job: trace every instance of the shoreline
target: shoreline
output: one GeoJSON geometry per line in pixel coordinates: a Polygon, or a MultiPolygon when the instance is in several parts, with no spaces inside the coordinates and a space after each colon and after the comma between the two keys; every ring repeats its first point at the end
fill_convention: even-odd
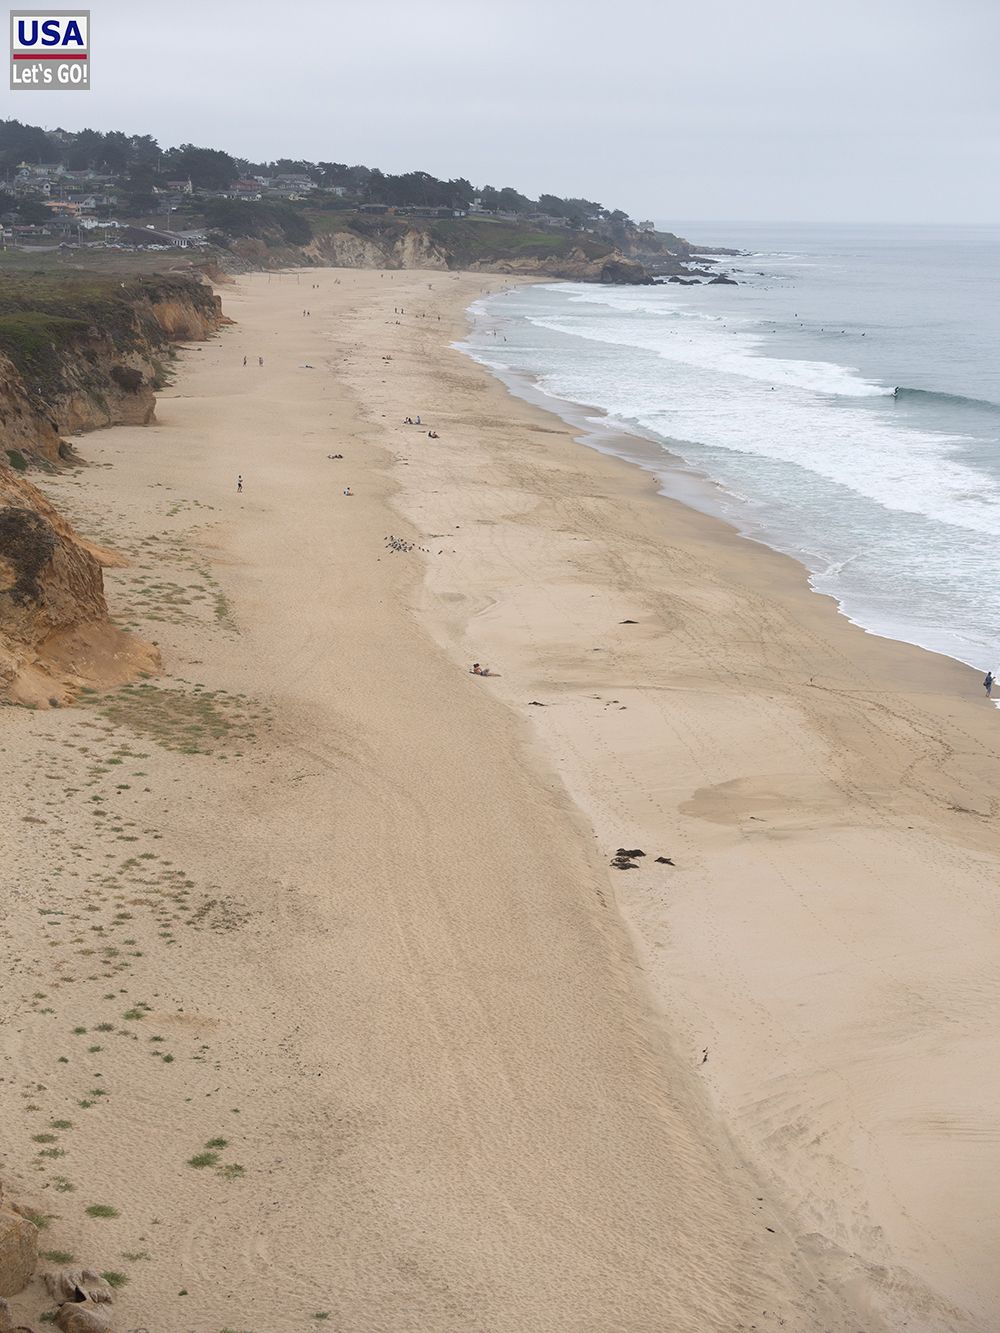
{"type": "MultiPolygon", "coordinates": [[[[121,1321],[182,1329],[293,1327],[323,1311],[340,1326],[426,1333],[728,1330],[741,1324],[833,1333],[909,1325],[929,1333],[988,1329],[995,1304],[993,1082],[997,750],[978,737],[965,668],[857,630],[806,587],[802,566],[655,492],[647,473],[580,445],[557,416],[516,399],[485,369],[446,345],[489,275],[315,270],[242,278],[222,293],[233,327],[180,357],[178,383],[159,400],[159,426],[95,432],[80,446],[100,466],[44,483],[82,532],[124,550],[132,564],[105,574],[115,616],[160,642],[165,675],[73,710],[5,713],[5,762],[28,796],[0,814],[18,884],[0,1005],[19,1019],[4,1035],[0,1112],[12,1130],[4,1183],[52,1216],[48,1242],[99,1268],[130,1254],[121,1321]],[[40,1162],[32,1133],[65,1114],[65,1159],[40,1162]],[[608,869],[618,845],[647,850],[636,871],[608,869]],[[220,1135],[220,1164],[193,1170],[188,1159],[220,1135]],[[121,1216],[94,1222],[83,1211],[99,1201],[121,1216]],[[468,675],[473,659],[500,672],[493,680],[468,675]]],[[[24,1321],[39,1315],[35,1288],[13,1304],[24,1321]]]]}
{"type": "MultiPolygon", "coordinates": [[[[561,460],[582,474],[581,490],[596,485],[605,500],[628,503],[627,523],[643,512],[642,542],[659,541],[666,558],[680,546],[687,561],[702,561],[709,588],[685,589],[696,605],[718,591],[720,570],[729,583],[726,600],[735,618],[743,601],[765,599],[768,608],[752,607],[763,623],[772,623],[777,634],[794,644],[797,658],[803,641],[813,646],[815,658],[802,658],[789,673],[775,672],[774,653],[757,641],[758,630],[750,636],[751,646],[764,649],[750,670],[738,670],[739,687],[726,691],[724,679],[728,666],[720,672],[708,650],[699,664],[685,661],[685,679],[679,694],[693,689],[706,697],[696,705],[693,726],[711,733],[713,747],[734,737],[745,767],[738,763],[728,781],[694,789],[693,799],[678,803],[678,814],[716,826],[730,826],[734,845],[722,848],[723,836],[712,829],[706,841],[700,828],[694,840],[709,862],[717,860],[730,893],[746,878],[753,881],[759,911],[769,912],[767,874],[776,872],[780,884],[789,872],[773,866],[770,852],[748,857],[757,866],[741,866],[747,837],[805,844],[788,858],[797,873],[820,885],[833,899],[826,910],[860,912],[867,931],[878,934],[878,914],[867,903],[861,911],[866,891],[878,893],[886,878],[878,862],[884,860],[894,892],[912,877],[924,909],[939,912],[946,909],[934,900],[940,875],[946,877],[963,861],[957,847],[996,863],[997,840],[987,826],[961,827],[963,811],[978,810],[984,818],[992,814],[993,802],[973,795],[987,773],[996,773],[999,760],[995,741],[975,733],[977,713],[980,724],[991,712],[984,714],[974,670],[956,660],[907,643],[874,635],[851,622],[827,595],[816,596],[808,581],[808,572],[798,560],[746,538],[726,520],[695,511],[672,497],[653,494],[649,479],[618,457],[587,449],[585,461],[572,433],[551,410],[525,404],[529,418],[546,422],[545,437],[559,446],[561,460]],[[771,725],[780,719],[779,730],[801,730],[803,721],[810,724],[814,753],[804,768],[781,772],[786,746],[776,746],[777,756],[770,755],[771,725]],[[719,695],[755,696],[770,715],[767,726],[751,725],[738,713],[715,721],[702,712],[719,708],[719,695]],[[942,766],[936,780],[909,782],[912,765],[923,766],[936,751],[942,766]],[[855,885],[854,860],[863,845],[875,860],[855,885]],[[755,734],[750,756],[741,730],[755,734]],[[916,837],[916,826],[905,821],[921,818],[926,823],[916,837]],[[771,829],[754,831],[753,822],[776,825],[771,829]],[[887,780],[897,783],[897,792],[881,788],[887,780]],[[816,791],[809,789],[827,782],[829,789],[816,791]],[[820,875],[814,871],[813,859],[820,862],[820,875]],[[839,828],[847,822],[847,833],[839,836],[839,828]],[[778,766],[777,780],[767,771],[778,766]],[[877,744],[870,732],[882,733],[877,744]]],[[[660,731],[666,739],[676,730],[662,708],[646,702],[646,715],[629,732],[624,744],[639,753],[633,770],[634,790],[619,787],[614,793],[618,808],[633,811],[629,839],[599,789],[604,783],[614,787],[610,753],[602,765],[594,751],[610,744],[610,737],[590,734],[599,721],[594,715],[573,717],[543,733],[541,718],[547,726],[554,713],[524,707],[523,700],[510,696],[505,679],[496,686],[512,706],[531,716],[536,743],[540,741],[566,785],[598,830],[600,844],[610,852],[618,845],[648,845],[656,833],[637,833],[641,827],[648,831],[663,814],[651,812],[644,785],[663,784],[662,764],[649,755],[650,736],[660,731]]],[[[547,660],[540,649],[543,616],[527,588],[533,579],[558,586],[565,581],[564,559],[576,564],[576,552],[564,551],[561,561],[532,571],[520,568],[521,583],[514,588],[492,551],[479,544],[476,550],[476,601],[489,600],[475,616],[476,639],[466,641],[465,654],[488,660],[487,650],[480,647],[489,619],[506,679],[511,650],[516,651],[531,683],[530,696],[544,702],[543,687],[556,690],[556,707],[566,712],[571,704],[583,714],[589,693],[580,674],[590,664],[574,659],[564,636],[548,645],[551,655],[547,660]],[[514,620],[532,625],[531,650],[525,657],[523,637],[512,633],[514,620]],[[505,620],[494,581],[516,607],[505,620]]],[[[932,1267],[929,1254],[920,1254],[919,1232],[906,1236],[907,1222],[876,1255],[859,1239],[875,1226],[884,1233],[890,1232],[883,1217],[876,1224],[869,1216],[853,1235],[839,1207],[833,1207],[825,1219],[832,1235],[817,1225],[819,1251],[850,1275],[848,1281],[868,1288],[869,1314],[878,1310],[891,1321],[920,1308],[927,1328],[963,1327],[963,1316],[947,1302],[963,1289],[961,1281],[948,1292],[939,1288],[937,1300],[924,1288],[924,1263],[932,1267]],[[896,1263],[897,1294],[889,1299],[877,1270],[896,1263]]],[[[695,940],[702,928],[698,921],[698,890],[688,896],[680,912],[671,911],[660,884],[643,871],[627,875],[627,888],[618,894],[618,904],[637,941],[662,1012],[670,1013],[673,1024],[685,1007],[691,1044],[697,1049],[696,1009],[722,1020],[709,971],[700,975],[696,965],[688,978],[701,988],[700,1004],[693,1005],[674,979],[663,975],[662,951],[674,952],[663,932],[673,916],[695,940]],[[632,893],[633,884],[640,884],[640,894],[632,893]]],[[[751,1052],[738,1080],[710,1078],[718,1104],[731,1128],[743,1118],[748,1122],[736,1136],[756,1162],[776,1161],[763,1147],[772,1133],[753,1121],[755,1075],[751,1052]],[[747,1105],[733,1118],[741,1101],[747,1105]]],[[[651,653],[628,663],[633,675],[625,686],[619,661],[612,676],[614,693],[631,710],[642,706],[642,695],[678,697],[676,685],[668,681],[659,684],[655,645],[651,653]],[[644,680],[656,680],[655,689],[644,688],[644,680]]],[[[883,928],[898,948],[897,932],[925,939],[920,948],[933,947],[933,934],[924,937],[919,924],[907,920],[901,901],[885,904],[883,928]]],[[[789,1152],[783,1184],[788,1201],[804,1221],[814,1210],[796,1175],[805,1166],[789,1152]]],[[[783,967],[805,965],[798,955],[806,943],[801,920],[775,951],[783,967]]],[[[624,616],[642,599],[643,585],[638,580],[626,587],[616,580],[624,616]]],[[[489,396],[509,414],[517,400],[486,367],[477,368],[489,376],[497,392],[489,396]]],[[[726,904],[727,929],[745,929],[738,892],[726,904]]],[[[588,643],[576,627],[578,653],[609,640],[609,617],[588,643]]],[[[917,1087],[932,1074],[917,1062],[903,1076],[916,1080],[910,1091],[917,1105],[924,1099],[917,1087]]],[[[455,649],[456,627],[447,607],[432,608],[443,617],[441,632],[455,649]]],[[[863,1189],[848,1206],[857,1218],[866,1214],[870,1204],[863,1189]]],[[[612,534],[600,533],[611,543],[628,536],[610,508],[612,534]]],[[[480,453],[477,464],[487,470],[503,445],[494,433],[488,460],[480,453]]],[[[435,448],[443,464],[436,493],[443,493],[444,477],[454,481],[442,448],[435,448]]],[[[830,1157],[837,1171],[851,1173],[851,1151],[844,1145],[845,1158],[830,1157]]],[[[935,1147],[946,1159],[952,1152],[947,1131],[943,1130],[935,1147]]],[[[815,1126],[823,1138],[833,1138],[837,1130],[819,1117],[815,1126]]],[[[734,935],[731,962],[737,967],[745,941],[734,935]]],[[[414,522],[424,521],[426,495],[417,508],[406,510],[414,522]]],[[[713,876],[701,866],[700,891],[709,891],[713,876]]],[[[750,986],[744,1002],[759,1007],[762,999],[750,986]]],[[[491,503],[486,508],[498,530],[511,525],[499,520],[491,503]]],[[[825,927],[836,941],[840,925],[830,916],[825,927]]],[[[963,1170],[960,1150],[944,1171],[963,1170]]],[[[882,1184],[891,1198],[904,1177],[882,1184]]],[[[827,971],[826,951],[820,951],[815,965],[827,971]]],[[[818,1031],[823,1031],[822,1006],[813,1016],[818,1031]]],[[[863,1078],[855,1090],[856,1098],[868,1097],[863,1078]]],[[[901,996],[914,981],[898,977],[901,996]]],[[[994,1298],[991,1292],[978,1309],[988,1312],[994,1298]]],[[[801,766],[801,740],[790,750],[801,766]]],[[[523,537],[524,519],[515,519],[518,537],[523,537]]],[[[856,1060],[841,1047],[837,1060],[856,1060]]],[[[978,880],[979,869],[967,865],[962,868],[978,880]]],[[[984,899],[977,910],[990,915],[991,909],[984,899]]],[[[848,917],[849,939],[858,925],[848,917]]],[[[878,1128],[891,1141],[896,1130],[878,1128]]],[[[742,649],[743,634],[729,637],[742,649]]],[[[851,1005],[862,1003],[863,984],[851,1005]]],[[[668,586],[663,590],[670,599],[676,591],[668,586]]],[[[961,1098],[969,1091],[960,1087],[955,1090],[961,1098]]],[[[815,951],[819,946],[815,939],[807,941],[815,951]]],[[[497,541],[501,533],[493,531],[490,541],[497,541]]],[[[518,510],[528,497],[519,495],[518,510]]],[[[825,1188],[838,1193],[828,1179],[825,1188]]],[[[504,549],[512,556],[509,538],[504,549]]],[[[597,684],[597,673],[586,684],[597,684]]],[[[809,1024],[802,1024],[804,1038],[809,1024]]]]}
{"type": "MultiPolygon", "coordinates": [[[[468,341],[468,327],[465,340],[457,340],[452,346],[489,371],[514,396],[555,415],[579,432],[576,440],[587,447],[617,457],[654,475],[662,488],[661,495],[732,527],[741,537],[795,561],[804,571],[814,594],[833,600],[839,613],[853,626],[872,636],[904,644],[936,656],[943,656],[977,674],[985,670],[951,652],[901,635],[897,630],[884,630],[865,623],[861,614],[849,611],[842,596],[815,586],[814,581],[828,574],[817,557],[812,565],[809,551],[792,543],[781,545],[778,538],[769,534],[762,523],[752,520],[748,502],[654,436],[626,423],[611,425],[611,414],[601,407],[560,397],[539,387],[537,374],[491,362],[485,352],[468,341]]],[[[548,285],[558,285],[558,280],[535,279],[548,285]]],[[[473,302],[470,315],[480,303],[473,302]]]]}

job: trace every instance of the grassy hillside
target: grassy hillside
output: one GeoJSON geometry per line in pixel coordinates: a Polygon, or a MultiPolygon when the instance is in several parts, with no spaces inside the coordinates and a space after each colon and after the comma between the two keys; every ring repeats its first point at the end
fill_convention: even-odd
{"type": "Polygon", "coordinates": [[[25,310],[0,314],[0,349],[22,373],[33,379],[39,376],[45,377],[54,372],[60,360],[62,347],[85,333],[88,326],[86,321],[37,311],[25,310]]]}
{"type": "Polygon", "coordinates": [[[579,250],[589,259],[599,258],[614,249],[610,242],[585,233],[562,230],[542,230],[527,223],[471,216],[467,217],[432,221],[427,225],[430,236],[449,250],[459,264],[468,264],[477,261],[512,260],[568,256],[573,250],[579,250]]]}

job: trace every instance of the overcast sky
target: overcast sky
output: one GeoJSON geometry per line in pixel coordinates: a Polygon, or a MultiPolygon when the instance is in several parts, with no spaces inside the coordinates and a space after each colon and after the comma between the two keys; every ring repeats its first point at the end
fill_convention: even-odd
{"type": "Polygon", "coordinates": [[[588,0],[288,0],[284,3],[226,0],[91,0],[93,89],[87,93],[11,92],[5,114],[33,123],[151,133],[165,146],[187,141],[259,160],[280,156],[376,165],[388,171],[421,170],[536,193],[583,195],[637,216],[661,219],[947,222],[1000,222],[1000,0],[632,0],[627,4],[588,0]]]}

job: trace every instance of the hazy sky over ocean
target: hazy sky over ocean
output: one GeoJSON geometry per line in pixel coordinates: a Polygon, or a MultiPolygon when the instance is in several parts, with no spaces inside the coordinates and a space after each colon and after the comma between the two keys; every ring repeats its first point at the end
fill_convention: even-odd
{"type": "Polygon", "coordinates": [[[585,0],[511,0],[489,5],[469,0],[290,0],[286,4],[203,0],[154,5],[145,0],[91,0],[93,92],[10,92],[5,115],[36,123],[151,133],[165,146],[186,140],[258,159],[287,156],[377,165],[390,172],[417,169],[525,191],[583,195],[643,217],[841,221],[1000,222],[1000,3],[982,0],[685,0],[633,0],[628,6],[585,0]]]}

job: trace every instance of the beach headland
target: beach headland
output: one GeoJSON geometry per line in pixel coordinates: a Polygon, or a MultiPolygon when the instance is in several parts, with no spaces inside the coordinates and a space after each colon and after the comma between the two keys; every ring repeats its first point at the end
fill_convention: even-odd
{"type": "MultiPolygon", "coordinates": [[[[648,474],[578,445],[560,420],[519,400],[449,344],[463,333],[465,308],[493,278],[432,273],[315,270],[241,278],[223,297],[236,326],[181,356],[177,385],[158,400],[158,427],[100,432],[79,446],[96,467],[43,483],[83,534],[130,557],[105,577],[111,611],[161,650],[165,675],[63,711],[4,711],[3,761],[24,796],[0,814],[12,885],[2,1002],[4,1183],[49,1218],[44,1243],[128,1276],[118,1298],[129,1321],[156,1327],[293,1329],[320,1315],[341,1329],[725,1331],[733,1328],[987,1330],[996,1307],[994,1190],[1000,1147],[995,1133],[997,720],[967,668],[857,631],[809,589],[801,567],[658,495],[648,474]],[[619,848],[645,851],[628,871],[609,865],[619,848]]],[[[30,1319],[43,1301],[35,1285],[14,1303],[30,1319]]]]}

